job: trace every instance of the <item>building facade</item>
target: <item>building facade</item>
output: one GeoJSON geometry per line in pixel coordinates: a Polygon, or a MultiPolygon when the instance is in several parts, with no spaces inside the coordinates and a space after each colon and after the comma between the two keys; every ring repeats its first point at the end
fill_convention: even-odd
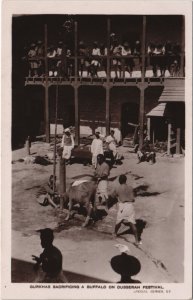
{"type": "Polygon", "coordinates": [[[37,135],[44,132],[48,143],[56,121],[58,125],[58,133],[65,127],[74,126],[76,144],[80,143],[80,137],[92,135],[97,130],[106,136],[112,127],[119,132],[121,141],[133,136],[136,127],[138,128],[139,144],[142,145],[144,138],[147,134],[151,142],[162,141],[168,141],[168,153],[174,150],[179,154],[185,147],[185,101],[184,97],[185,83],[185,59],[184,16],[137,16],[129,15],[119,16],[103,15],[58,16],[50,15],[37,17],[29,16],[13,17],[13,124],[16,124],[17,116],[23,111],[23,121],[26,125],[26,135],[37,135]],[[38,38],[43,46],[42,54],[29,57],[29,49],[24,53],[22,63],[18,63],[19,56],[24,48],[24,42],[38,47],[38,38]],[[18,83],[17,71],[20,66],[23,79],[18,83]],[[33,62],[37,63],[37,74],[30,74],[28,70],[34,71],[33,62]],[[22,30],[23,41],[17,39],[17,33],[22,30]],[[62,48],[60,55],[52,55],[58,48],[62,48]],[[23,100],[22,104],[16,107],[20,96],[23,100]],[[18,85],[22,87],[22,92],[18,90],[18,85]],[[100,54],[95,49],[100,49],[100,54]]]}

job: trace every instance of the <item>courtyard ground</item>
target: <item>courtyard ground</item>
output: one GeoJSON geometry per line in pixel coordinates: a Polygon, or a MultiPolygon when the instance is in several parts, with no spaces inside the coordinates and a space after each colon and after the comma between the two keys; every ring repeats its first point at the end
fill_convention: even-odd
{"type": "MultiPolygon", "coordinates": [[[[127,147],[120,147],[119,150],[125,158],[122,165],[112,168],[110,175],[110,186],[115,177],[121,174],[127,174],[128,182],[136,191],[135,205],[137,225],[141,232],[142,245],[137,248],[134,244],[134,236],[128,232],[115,239],[112,235],[116,216],[116,204],[110,208],[108,214],[94,224],[92,223],[86,228],[80,227],[85,217],[81,216],[68,222],[64,221],[65,211],[56,210],[49,206],[43,207],[36,202],[35,194],[41,185],[45,183],[53,171],[53,165],[43,166],[36,164],[26,164],[17,160],[26,156],[25,149],[13,150],[12,179],[12,282],[32,282],[34,278],[31,255],[39,255],[42,251],[39,236],[36,230],[48,227],[53,229],[55,237],[54,243],[61,251],[63,255],[63,269],[70,283],[71,282],[116,282],[120,281],[120,275],[113,271],[110,264],[111,258],[121,253],[115,246],[118,242],[125,245],[130,249],[129,254],[137,258],[141,265],[141,271],[132,278],[144,282],[155,283],[184,282],[184,269],[183,265],[184,257],[184,157],[169,157],[158,154],[156,163],[152,165],[145,163],[137,164],[136,153],[131,153],[127,147]]],[[[80,164],[67,165],[67,186],[77,178],[87,174],[93,175],[93,167],[80,164]]],[[[32,144],[31,153],[38,155],[45,155],[50,148],[49,144],[38,142],[32,144]]],[[[59,173],[57,163],[57,174],[59,173]]]]}

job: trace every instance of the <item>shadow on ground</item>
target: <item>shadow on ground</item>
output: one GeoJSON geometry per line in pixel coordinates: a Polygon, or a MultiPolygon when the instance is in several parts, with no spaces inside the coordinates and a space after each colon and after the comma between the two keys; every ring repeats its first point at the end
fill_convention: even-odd
{"type": "MultiPolygon", "coordinates": [[[[15,283],[34,283],[36,277],[35,273],[33,269],[34,264],[32,263],[12,258],[11,261],[11,281],[15,283]]],[[[76,273],[67,271],[64,271],[69,283],[108,283],[108,282],[101,279],[99,279],[92,277],[76,273]]]]}
{"type": "MultiPolygon", "coordinates": [[[[145,227],[146,227],[147,222],[141,219],[137,219],[136,221],[136,225],[139,238],[140,240],[141,238],[141,236],[145,227]]],[[[121,236],[125,234],[133,234],[132,230],[130,228],[125,230],[124,230],[118,235],[122,235],[121,236]]]]}
{"type": "Polygon", "coordinates": [[[156,196],[162,194],[159,192],[151,192],[147,191],[149,187],[148,185],[141,185],[133,189],[135,197],[139,196],[144,197],[152,196],[156,196]]]}

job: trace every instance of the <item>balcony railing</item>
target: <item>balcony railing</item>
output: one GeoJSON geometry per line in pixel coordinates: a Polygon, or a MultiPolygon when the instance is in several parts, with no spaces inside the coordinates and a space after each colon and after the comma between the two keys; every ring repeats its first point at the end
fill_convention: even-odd
{"type": "MultiPolygon", "coordinates": [[[[79,80],[94,79],[94,80],[101,79],[106,80],[108,76],[107,63],[108,56],[71,56],[69,57],[61,56],[51,58],[39,57],[34,57],[25,59],[25,63],[28,64],[29,72],[27,77],[32,78],[41,78],[48,77],[52,78],[56,77],[66,81],[72,81],[76,76],[79,80]],[[77,74],[75,74],[75,60],[77,60],[78,70],[77,74]],[[46,62],[48,66],[48,70],[46,75],[45,66],[46,62]]],[[[185,77],[185,63],[184,54],[162,55],[155,55],[151,56],[147,54],[145,56],[145,78],[168,77],[185,77]]],[[[142,77],[142,56],[140,55],[117,56],[113,55],[109,56],[110,63],[109,78],[111,80],[119,81],[130,80],[142,77]]]]}

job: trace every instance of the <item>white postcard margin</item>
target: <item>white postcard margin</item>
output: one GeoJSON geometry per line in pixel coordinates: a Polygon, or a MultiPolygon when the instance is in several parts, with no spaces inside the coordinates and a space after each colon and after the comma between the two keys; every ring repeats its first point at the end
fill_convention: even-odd
{"type": "MultiPolygon", "coordinates": [[[[1,295],[2,299],[104,299],[156,299],[187,299],[191,299],[192,289],[192,2],[190,1],[84,1],[68,1],[36,0],[30,1],[9,0],[3,1],[2,8],[2,52],[1,61],[2,71],[1,132],[1,206],[1,223],[2,227],[1,236],[1,274],[2,278],[1,287],[1,295]],[[11,25],[12,15],[33,14],[60,14],[58,13],[71,14],[152,14],[172,14],[181,14],[185,15],[185,34],[186,56],[186,81],[185,90],[186,112],[186,147],[185,172],[185,257],[184,265],[185,269],[185,279],[184,283],[168,284],[160,284],[165,290],[170,290],[172,293],[156,294],[152,294],[134,293],[132,289],[125,289],[109,288],[114,284],[100,284],[106,288],[96,288],[88,289],[86,284],[80,284],[78,289],[67,288],[63,289],[44,288],[40,289],[30,289],[30,284],[21,284],[11,283],[11,184],[12,180],[11,171],[11,162],[12,158],[11,151],[11,69],[11,25]]],[[[142,286],[151,286],[154,284],[143,283],[142,286]]]]}

